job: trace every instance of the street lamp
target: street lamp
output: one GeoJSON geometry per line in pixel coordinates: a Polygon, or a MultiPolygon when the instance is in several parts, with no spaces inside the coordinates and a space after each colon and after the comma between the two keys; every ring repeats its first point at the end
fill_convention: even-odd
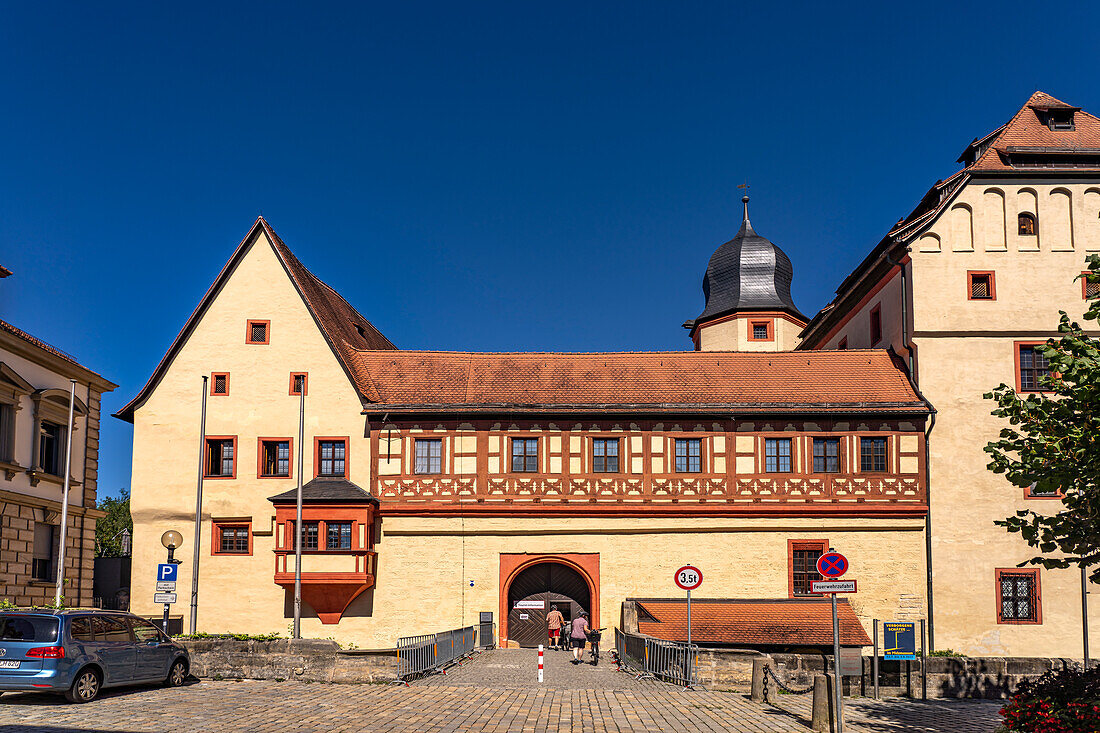
{"type": "MultiPolygon", "coordinates": [[[[182,545],[183,539],[182,534],[174,530],[170,530],[163,533],[161,537],[162,545],[168,550],[167,563],[177,565],[183,562],[174,558],[174,551],[182,545]]],[[[170,603],[165,603],[163,614],[163,631],[167,636],[168,630],[170,603]]],[[[160,579],[158,576],[158,584],[160,579]]]]}

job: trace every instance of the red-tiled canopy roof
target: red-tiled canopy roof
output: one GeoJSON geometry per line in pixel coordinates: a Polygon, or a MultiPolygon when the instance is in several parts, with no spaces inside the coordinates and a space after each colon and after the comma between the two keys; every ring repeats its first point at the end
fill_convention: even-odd
{"type": "Polygon", "coordinates": [[[379,402],[371,411],[542,411],[557,408],[581,412],[614,409],[703,412],[756,411],[848,410],[902,412],[927,412],[898,360],[884,350],[768,353],[728,352],[501,353],[411,351],[359,351],[352,360],[359,380],[370,380],[379,402]]]}
{"type": "MultiPolygon", "coordinates": [[[[756,646],[765,645],[829,645],[833,643],[831,605],[828,599],[701,599],[692,601],[692,643],[756,646]]],[[[639,629],[643,634],[666,640],[683,642],[687,640],[686,599],[638,599],[639,629]]],[[[845,646],[870,646],[872,642],[847,600],[838,600],[838,617],[840,628],[841,644],[845,646]]]]}

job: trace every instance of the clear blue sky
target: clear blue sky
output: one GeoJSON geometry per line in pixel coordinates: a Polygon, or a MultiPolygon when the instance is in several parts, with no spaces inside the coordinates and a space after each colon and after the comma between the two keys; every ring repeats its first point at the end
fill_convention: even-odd
{"type": "MultiPolygon", "coordinates": [[[[751,215],[757,231],[783,247],[795,264],[794,299],[808,315],[827,303],[839,282],[933,182],[952,173],[964,144],[1001,124],[1038,88],[1094,112],[1100,110],[1096,41],[1100,6],[1080,1],[1053,6],[1032,1],[988,3],[575,3],[359,3],[167,4],[7,3],[0,18],[0,91],[0,262],[17,273],[0,284],[0,316],[59,347],[122,386],[103,402],[113,412],[137,392],[256,215],[262,212],[307,266],[339,291],[400,347],[487,350],[690,349],[682,323],[702,311],[701,278],[711,252],[738,229],[742,181],[751,183],[751,215]]],[[[107,418],[102,440],[100,494],[129,486],[131,426],[107,418]]]]}

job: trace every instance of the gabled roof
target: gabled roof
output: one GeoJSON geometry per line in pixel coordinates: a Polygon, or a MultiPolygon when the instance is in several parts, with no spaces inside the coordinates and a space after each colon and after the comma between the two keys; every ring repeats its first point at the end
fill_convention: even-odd
{"type": "MultiPolygon", "coordinates": [[[[752,646],[817,646],[833,644],[831,600],[818,598],[791,599],[692,599],[692,643],[752,646]]],[[[687,612],[685,599],[635,599],[639,614],[639,632],[666,641],[687,642],[687,612]]],[[[870,646],[872,642],[847,600],[839,598],[837,606],[841,644],[845,646],[870,646]]]]}
{"type": "Polygon", "coordinates": [[[194,310],[143,388],[128,404],[113,415],[132,423],[134,413],[149,397],[209,306],[217,296],[250,247],[261,233],[265,234],[291,281],[336,357],[364,402],[376,397],[369,382],[360,382],[349,362],[356,349],[396,349],[394,345],[333,289],[324,283],[305,268],[261,215],[254,223],[194,310]]]}
{"type": "MultiPolygon", "coordinates": [[[[303,502],[316,503],[363,503],[367,502],[378,503],[376,499],[368,492],[344,478],[334,477],[317,477],[302,486],[303,502]]],[[[297,503],[297,488],[269,498],[273,504],[297,503]]]]}
{"type": "MultiPolygon", "coordinates": [[[[1036,91],[1027,102],[1007,123],[988,148],[971,167],[971,171],[1003,171],[1015,169],[1009,158],[1014,149],[1023,148],[1039,149],[1048,154],[1065,154],[1079,151],[1100,149],[1100,119],[1043,92],[1036,91]],[[1074,112],[1074,130],[1050,130],[1038,113],[1049,110],[1064,110],[1074,112]]],[[[1100,169],[1100,164],[1089,168],[1100,169]]],[[[1075,165],[1075,170],[1082,170],[1075,165]]]]}
{"type": "Polygon", "coordinates": [[[810,352],[746,352],[492,353],[416,351],[364,351],[356,354],[354,365],[359,380],[372,382],[378,400],[364,411],[376,413],[566,412],[570,413],[647,412],[700,414],[742,412],[839,412],[857,410],[864,412],[925,413],[929,408],[913,388],[900,361],[884,349],[810,352]]]}

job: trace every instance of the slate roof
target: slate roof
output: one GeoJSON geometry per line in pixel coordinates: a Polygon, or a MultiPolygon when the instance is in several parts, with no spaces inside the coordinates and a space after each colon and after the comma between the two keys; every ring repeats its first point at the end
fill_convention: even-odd
{"type": "MultiPolygon", "coordinates": [[[[367,491],[343,478],[331,477],[317,477],[302,486],[303,502],[310,503],[357,503],[370,502],[377,503],[376,499],[367,491]]],[[[297,503],[297,487],[281,494],[268,498],[273,503],[297,503]]]]}
{"type": "Polygon", "coordinates": [[[795,306],[790,290],[793,274],[793,266],[787,255],[777,246],[755,232],[748,218],[746,196],[742,200],[745,205],[743,222],[735,237],[720,246],[711,257],[703,281],[703,289],[706,301],[703,312],[689,325],[693,327],[703,322],[737,311],[781,311],[791,313],[805,322],[806,318],[795,306]]]}
{"type": "Polygon", "coordinates": [[[396,347],[338,293],[306,269],[263,217],[258,217],[189,318],[141,391],[113,416],[133,422],[133,412],[146,401],[163,376],[174,357],[196,326],[202,315],[228,279],[248,248],[262,231],[266,235],[291,280],[335,355],[364,401],[375,399],[369,383],[358,381],[349,361],[356,349],[395,349],[396,347]]]}
{"type": "MultiPolygon", "coordinates": [[[[692,599],[692,643],[752,646],[771,645],[829,645],[833,644],[831,605],[829,599],[817,598],[795,599],[692,599]]],[[[686,600],[682,599],[634,599],[639,609],[639,632],[664,640],[687,642],[686,600]],[[647,615],[657,620],[643,620],[647,615]]],[[[838,615],[842,646],[871,646],[872,641],[846,599],[838,599],[838,615]]]]}
{"type": "Polygon", "coordinates": [[[838,412],[849,410],[907,413],[927,412],[929,408],[916,393],[897,357],[884,350],[846,350],[840,351],[763,353],[755,352],[721,352],[497,353],[418,351],[359,351],[353,365],[361,380],[370,379],[379,400],[365,412],[581,412],[638,411],[703,413],[807,411],[838,412]]]}

